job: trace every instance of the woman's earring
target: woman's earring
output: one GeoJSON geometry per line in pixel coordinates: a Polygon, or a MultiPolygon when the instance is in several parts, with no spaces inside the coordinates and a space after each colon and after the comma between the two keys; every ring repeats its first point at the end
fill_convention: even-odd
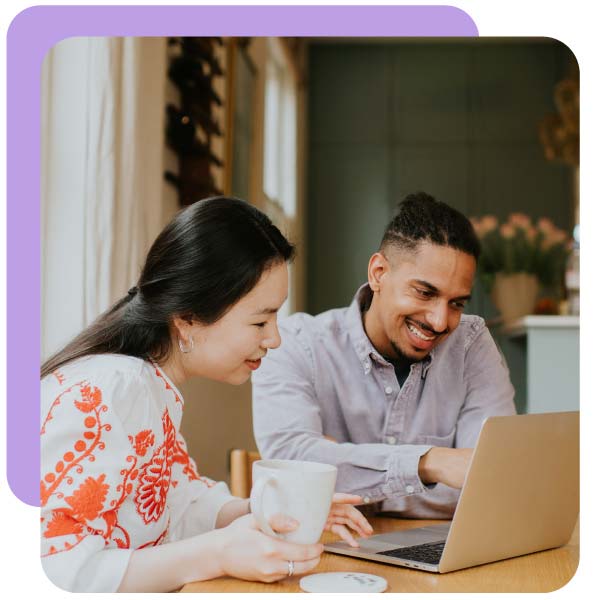
{"type": "Polygon", "coordinates": [[[186,348],[183,343],[181,339],[182,338],[178,338],[178,344],[181,352],[184,353],[189,353],[193,350],[194,346],[194,341],[191,335],[188,338],[188,340],[189,346],[186,348]]]}

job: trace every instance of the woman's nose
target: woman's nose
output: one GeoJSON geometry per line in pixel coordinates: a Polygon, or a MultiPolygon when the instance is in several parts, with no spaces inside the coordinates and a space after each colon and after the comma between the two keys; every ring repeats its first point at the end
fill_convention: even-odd
{"type": "Polygon", "coordinates": [[[269,332],[269,335],[262,341],[262,346],[267,349],[274,349],[280,346],[281,342],[281,339],[278,328],[275,322],[269,332]]]}

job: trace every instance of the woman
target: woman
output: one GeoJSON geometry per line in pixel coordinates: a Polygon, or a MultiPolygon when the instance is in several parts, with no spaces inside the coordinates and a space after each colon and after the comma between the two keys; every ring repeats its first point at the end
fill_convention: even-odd
{"type": "MultiPolygon", "coordinates": [[[[150,250],[136,287],[42,366],[42,445],[41,517],[43,565],[50,579],[62,588],[75,591],[170,591],[190,581],[229,575],[249,580],[272,581],[313,570],[320,558],[322,544],[298,545],[263,535],[249,511],[249,500],[232,497],[226,485],[198,475],[179,430],[184,402],[178,387],[191,377],[200,376],[237,385],[245,382],[267,352],[280,344],[275,314],[286,299],[288,286],[287,264],[295,250],[266,216],[242,200],[215,198],[199,202],[180,212],[160,234],[150,250]]],[[[361,501],[357,496],[335,495],[327,527],[356,545],[344,523],[363,536],[372,533],[366,520],[352,505],[361,501]]],[[[281,514],[273,519],[273,526],[280,532],[291,531],[298,525],[281,514]]]]}

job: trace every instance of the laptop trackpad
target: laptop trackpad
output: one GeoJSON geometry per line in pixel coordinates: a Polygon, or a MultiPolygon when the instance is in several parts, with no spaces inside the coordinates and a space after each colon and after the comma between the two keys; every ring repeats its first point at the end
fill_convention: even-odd
{"type": "Polygon", "coordinates": [[[378,552],[400,547],[410,546],[446,540],[450,524],[444,524],[393,532],[371,536],[371,538],[363,539],[359,539],[360,548],[366,550],[378,552]]]}

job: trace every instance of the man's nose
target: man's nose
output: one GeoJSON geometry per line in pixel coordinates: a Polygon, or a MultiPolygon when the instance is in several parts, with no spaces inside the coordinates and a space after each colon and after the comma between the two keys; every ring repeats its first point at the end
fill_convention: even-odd
{"type": "Polygon", "coordinates": [[[442,334],[448,329],[448,307],[445,302],[439,301],[432,309],[428,317],[428,324],[436,334],[442,334]]]}

